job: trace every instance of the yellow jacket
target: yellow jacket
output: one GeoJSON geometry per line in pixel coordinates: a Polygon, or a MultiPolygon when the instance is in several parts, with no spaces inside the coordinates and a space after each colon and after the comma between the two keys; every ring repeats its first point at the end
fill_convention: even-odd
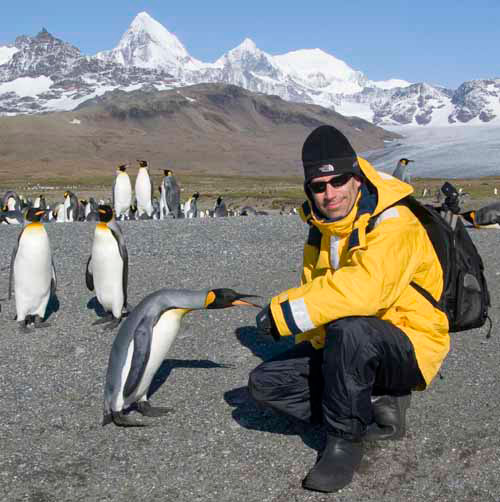
{"type": "Polygon", "coordinates": [[[434,378],[449,350],[449,326],[446,314],[436,308],[409,284],[412,280],[439,301],[443,288],[443,272],[431,242],[424,228],[410,210],[397,202],[413,192],[412,187],[389,175],[376,171],[365,159],[358,157],[359,165],[368,181],[363,187],[351,212],[339,221],[326,220],[313,210],[310,200],[304,204],[301,217],[311,225],[309,236],[304,248],[302,286],[282,292],[271,300],[271,311],[280,335],[296,335],[296,341],[310,340],[316,348],[324,347],[325,325],[337,319],[350,316],[374,316],[392,323],[406,333],[414,347],[418,365],[427,384],[434,378]],[[371,217],[376,217],[373,229],[367,232],[367,225],[371,217]]]}

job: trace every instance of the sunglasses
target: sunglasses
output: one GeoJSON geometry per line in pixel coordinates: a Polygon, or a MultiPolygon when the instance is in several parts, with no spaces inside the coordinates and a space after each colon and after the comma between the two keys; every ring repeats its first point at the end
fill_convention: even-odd
{"type": "Polygon", "coordinates": [[[350,173],[346,173],[332,178],[328,181],[324,181],[312,182],[309,183],[309,187],[313,193],[317,194],[325,192],[328,184],[330,184],[333,188],[337,188],[342,186],[346,184],[354,175],[350,173]]]}

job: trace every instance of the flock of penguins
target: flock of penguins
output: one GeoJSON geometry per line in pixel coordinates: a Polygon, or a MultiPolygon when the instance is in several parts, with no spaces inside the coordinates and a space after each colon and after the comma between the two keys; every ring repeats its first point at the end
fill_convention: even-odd
{"type": "MultiPolygon", "coordinates": [[[[159,187],[159,198],[154,195],[153,184],[149,172],[148,161],[140,160],[139,169],[135,182],[135,198],[133,198],[132,183],[126,170],[128,165],[120,165],[117,169],[112,189],[112,200],[108,201],[114,209],[116,219],[120,221],[131,220],[162,220],[166,218],[225,217],[230,216],[265,215],[268,212],[257,210],[250,206],[246,206],[237,211],[227,208],[222,196],[218,197],[213,209],[203,210],[198,210],[197,202],[200,195],[197,191],[183,204],[180,200],[180,187],[171,170],[163,169],[164,176],[159,187]]],[[[34,201],[28,200],[12,191],[8,191],[4,194],[0,208],[0,223],[7,224],[23,224],[26,220],[25,215],[27,210],[32,207],[45,211],[40,221],[49,222],[99,221],[98,205],[104,205],[104,199],[97,202],[92,196],[88,200],[79,198],[69,190],[64,193],[64,200],[50,208],[43,195],[38,196],[34,201]]],[[[291,211],[296,214],[296,209],[291,211]]]]}
{"type": "MultiPolygon", "coordinates": [[[[107,329],[120,327],[111,347],[104,391],[103,425],[111,423],[121,426],[146,426],[148,421],[138,420],[130,412],[134,410],[147,417],[156,417],[168,413],[171,409],[152,406],[148,400],[148,390],[155,374],[165,358],[180,328],[182,319],[189,311],[203,309],[219,309],[237,306],[261,308],[248,300],[256,295],[241,294],[226,288],[198,291],[182,289],[162,289],[148,295],[133,309],[129,307],[127,300],[128,268],[128,255],[123,233],[116,219],[152,219],[156,211],[151,199],[152,189],[146,162],[141,161],[135,187],[137,207],[132,207],[132,192],[125,165],[119,167],[113,186],[113,205],[99,204],[82,213],[85,221],[96,221],[91,253],[86,265],[85,278],[88,289],[94,292],[104,314],[93,323],[107,329]]],[[[9,279],[9,301],[14,291],[17,324],[22,333],[51,326],[45,319],[47,307],[52,296],[56,294],[57,278],[48,235],[43,223],[52,215],[56,221],[77,221],[81,220],[80,207],[75,196],[69,192],[65,195],[65,203],[52,209],[43,206],[43,201],[37,200],[35,204],[24,207],[16,192],[8,191],[3,198],[3,217],[24,224],[11,257],[9,279]],[[58,216],[60,212],[64,212],[64,220],[58,216]]],[[[171,171],[166,170],[160,191],[159,217],[196,217],[196,193],[184,206],[184,216],[179,201],[179,188],[171,171]]],[[[223,207],[220,199],[213,213],[223,207]]],[[[225,215],[220,212],[213,216],[228,216],[227,209],[225,215]]]]}

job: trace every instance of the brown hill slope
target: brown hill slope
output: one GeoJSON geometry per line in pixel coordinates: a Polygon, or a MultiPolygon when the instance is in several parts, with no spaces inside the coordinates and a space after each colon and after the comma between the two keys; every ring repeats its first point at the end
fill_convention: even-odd
{"type": "Polygon", "coordinates": [[[104,181],[111,176],[116,165],[140,158],[148,159],[153,169],[171,168],[182,174],[197,173],[231,175],[255,175],[293,176],[301,174],[300,158],[303,141],[312,129],[322,124],[331,124],[343,131],[358,151],[383,147],[384,141],[399,137],[359,118],[343,116],[319,106],[286,102],[279,97],[253,93],[235,86],[219,84],[202,84],[168,91],[116,91],[86,102],[73,112],[63,112],[34,116],[0,117],[0,182],[23,179],[29,176],[34,180],[63,179],[77,182],[104,181]]]}

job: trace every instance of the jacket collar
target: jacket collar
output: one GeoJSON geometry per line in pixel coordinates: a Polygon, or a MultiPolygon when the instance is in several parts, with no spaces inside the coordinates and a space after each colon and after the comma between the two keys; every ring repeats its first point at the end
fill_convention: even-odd
{"type": "Polygon", "coordinates": [[[388,174],[376,171],[370,163],[358,156],[358,162],[365,178],[362,184],[354,206],[348,215],[340,220],[329,220],[322,216],[305,188],[307,199],[299,212],[303,220],[325,232],[340,235],[348,233],[353,229],[354,225],[366,227],[370,218],[379,214],[386,209],[413,192],[411,185],[405,183],[388,174]]]}

